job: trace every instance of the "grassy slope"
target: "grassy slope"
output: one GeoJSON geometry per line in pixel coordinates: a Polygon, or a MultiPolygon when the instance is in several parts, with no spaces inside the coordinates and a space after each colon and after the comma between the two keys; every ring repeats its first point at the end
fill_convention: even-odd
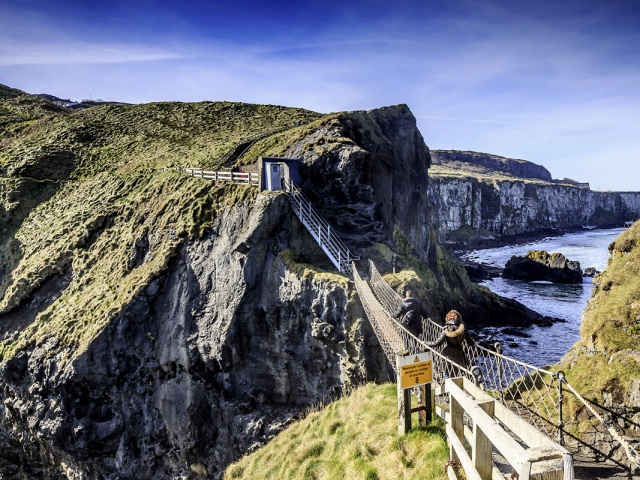
{"type": "Polygon", "coordinates": [[[448,449],[441,426],[434,425],[416,429],[403,437],[397,436],[397,415],[396,388],[394,384],[376,385],[370,384],[356,390],[349,396],[343,398],[293,424],[261,449],[241,459],[227,469],[224,479],[276,479],[280,480],[311,479],[394,479],[430,480],[448,478],[442,469],[448,458],[448,449]]]}
{"type": "Polygon", "coordinates": [[[614,402],[623,403],[632,380],[640,378],[640,364],[637,353],[640,349],[640,222],[636,222],[630,229],[622,233],[610,246],[611,257],[605,271],[596,278],[594,291],[582,318],[581,339],[572,349],[565,358],[564,365],[568,380],[582,393],[601,402],[603,392],[611,394],[614,402]]]}
{"type": "Polygon", "coordinates": [[[27,328],[0,342],[0,354],[5,360],[27,345],[41,343],[55,335],[61,347],[69,347],[70,356],[81,353],[98,332],[151,280],[162,272],[182,239],[199,236],[220,211],[235,202],[253,198],[257,191],[254,187],[235,185],[212,186],[210,182],[188,177],[163,168],[169,166],[191,166],[217,168],[219,157],[243,139],[295,124],[303,125],[321,116],[312,112],[282,107],[214,102],[192,103],[162,103],[127,106],[99,106],[71,114],[40,99],[6,87],[0,87],[0,211],[3,221],[0,237],[0,266],[4,274],[0,279],[0,313],[7,312],[28,299],[29,295],[49,278],[62,272],[72,272],[72,280],[65,292],[27,328]],[[140,238],[149,243],[143,263],[130,262],[140,238]]]}
{"type": "Polygon", "coordinates": [[[430,176],[454,180],[461,180],[465,181],[474,179],[486,183],[493,183],[506,181],[511,182],[519,181],[524,183],[548,186],[563,186],[576,187],[570,183],[556,182],[550,182],[539,179],[523,178],[503,172],[486,168],[474,168],[473,166],[467,167],[463,165],[456,166],[456,168],[442,165],[432,165],[429,170],[430,176]]]}

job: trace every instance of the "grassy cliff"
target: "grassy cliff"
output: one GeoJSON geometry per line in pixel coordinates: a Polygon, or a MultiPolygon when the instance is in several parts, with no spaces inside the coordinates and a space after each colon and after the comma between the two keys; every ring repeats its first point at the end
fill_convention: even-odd
{"type": "Polygon", "coordinates": [[[568,379],[576,388],[587,396],[602,403],[603,395],[608,395],[616,403],[627,403],[628,398],[633,381],[640,379],[640,325],[640,222],[636,222],[631,228],[621,234],[609,247],[611,256],[606,269],[594,279],[594,291],[582,318],[581,339],[566,356],[563,362],[568,379]]]}
{"type": "Polygon", "coordinates": [[[5,359],[12,357],[18,350],[53,339],[71,356],[79,354],[110,320],[165,268],[182,239],[200,236],[221,210],[236,202],[253,199],[258,191],[254,187],[211,183],[182,175],[167,166],[221,168],[221,157],[248,139],[263,135],[267,140],[272,131],[302,127],[321,116],[301,109],[223,102],[181,103],[156,103],[140,105],[101,105],[72,113],[37,97],[0,85],[0,313],[4,318],[0,340],[0,355],[5,359]],[[66,278],[62,294],[31,319],[21,313],[32,294],[57,277],[66,278]]]}
{"type": "Polygon", "coordinates": [[[244,457],[226,470],[224,480],[241,479],[318,479],[363,479],[372,480],[395,479],[431,480],[448,478],[443,468],[448,459],[448,450],[442,426],[436,423],[424,428],[417,428],[402,438],[397,435],[397,413],[396,386],[392,384],[377,385],[369,384],[324,408],[312,412],[304,419],[293,424],[260,450],[244,457]]]}

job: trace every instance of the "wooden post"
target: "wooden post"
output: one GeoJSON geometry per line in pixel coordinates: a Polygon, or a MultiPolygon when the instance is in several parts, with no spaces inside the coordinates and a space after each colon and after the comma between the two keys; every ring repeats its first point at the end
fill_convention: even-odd
{"type": "MultiPolygon", "coordinates": [[[[456,437],[461,440],[464,439],[464,428],[463,417],[464,409],[452,395],[450,395],[450,401],[451,427],[456,437]]],[[[462,378],[447,379],[446,382],[451,382],[462,388],[463,383],[462,378]]],[[[451,447],[450,460],[455,461],[459,461],[459,458],[454,449],[451,447]]]]}
{"type": "Polygon", "coordinates": [[[424,411],[425,415],[425,426],[431,421],[433,417],[432,396],[432,392],[431,383],[426,383],[428,384],[423,385],[423,401],[425,409],[424,411]]]}
{"type": "Polygon", "coordinates": [[[431,419],[431,415],[430,408],[431,407],[430,396],[431,384],[423,384],[418,387],[420,392],[420,396],[418,404],[418,418],[419,426],[425,427],[431,419]]]}
{"type": "Polygon", "coordinates": [[[563,426],[564,428],[563,417],[563,382],[565,378],[565,375],[563,371],[557,372],[558,384],[558,403],[559,409],[558,432],[558,441],[560,445],[564,445],[563,426]]]}
{"type": "MultiPolygon", "coordinates": [[[[492,443],[479,426],[474,424],[474,444],[472,447],[472,459],[475,467],[482,480],[492,480],[492,443]]],[[[478,405],[481,409],[491,417],[494,417],[494,401],[488,401],[486,402],[479,402],[478,405]]]]}
{"type": "MultiPolygon", "coordinates": [[[[399,373],[397,376],[397,388],[398,410],[398,434],[402,436],[409,432],[411,428],[411,408],[410,389],[401,389],[401,378],[399,373]]],[[[400,372],[400,355],[396,355],[396,359],[397,371],[400,372]]]]}

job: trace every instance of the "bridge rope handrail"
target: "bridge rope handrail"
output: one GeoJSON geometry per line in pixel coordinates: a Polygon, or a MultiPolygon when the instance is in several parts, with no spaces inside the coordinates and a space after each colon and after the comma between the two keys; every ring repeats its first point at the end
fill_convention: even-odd
{"type": "MultiPolygon", "coordinates": [[[[563,442],[563,429],[564,425],[562,408],[563,394],[562,386],[566,386],[571,392],[622,447],[631,462],[640,466],[640,453],[623,438],[611,422],[607,422],[581,394],[567,381],[563,372],[556,372],[533,366],[479,345],[472,346],[464,345],[465,354],[475,365],[469,370],[460,370],[465,377],[477,380],[485,391],[538,428],[550,435],[556,432],[562,445],[563,442]]],[[[380,275],[374,264],[370,261],[371,290],[390,320],[402,328],[399,324],[389,317],[402,299],[380,275]]],[[[406,331],[414,339],[414,343],[428,348],[426,343],[435,341],[440,335],[443,327],[428,319],[423,319],[423,331],[419,339],[406,331]]],[[[434,378],[436,369],[441,368],[443,364],[434,362],[434,378]]],[[[432,353],[438,353],[437,348],[431,348],[432,353]]]]}
{"type": "Polygon", "coordinates": [[[363,280],[354,264],[353,266],[354,282],[363,307],[381,344],[383,351],[388,359],[395,375],[398,373],[395,358],[399,352],[410,355],[430,350],[434,356],[434,364],[433,373],[435,382],[441,384],[446,376],[458,376],[463,375],[471,380],[475,380],[472,371],[453,362],[439,351],[431,348],[421,339],[416,337],[402,325],[391,317],[378,300],[369,283],[363,280]]]}
{"type": "Polygon", "coordinates": [[[611,435],[623,448],[628,458],[637,465],[640,465],[640,452],[631,446],[629,442],[624,439],[613,424],[604,420],[604,419],[593,407],[566,379],[563,374],[560,379],[574,395],[596,418],[608,430],[611,435]]]}
{"type": "MultiPolygon", "coordinates": [[[[380,302],[388,313],[393,312],[402,300],[402,297],[394,290],[389,285],[381,276],[372,261],[370,261],[371,278],[370,282],[377,298],[383,298],[386,300],[380,302]]],[[[492,350],[477,344],[473,347],[470,347],[465,344],[467,350],[466,354],[473,353],[472,348],[482,352],[486,355],[490,355],[500,357],[505,360],[514,362],[525,368],[535,369],[547,375],[555,375],[555,373],[549,370],[535,366],[492,350]]],[[[444,327],[435,322],[429,318],[423,319],[427,324],[428,330],[426,336],[423,328],[424,341],[435,341],[444,327]]],[[[471,359],[479,355],[468,355],[471,359]]]]}

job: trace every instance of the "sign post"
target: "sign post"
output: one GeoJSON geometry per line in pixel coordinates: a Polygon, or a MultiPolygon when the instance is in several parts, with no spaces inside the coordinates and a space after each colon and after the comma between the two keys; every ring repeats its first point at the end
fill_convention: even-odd
{"type": "Polygon", "coordinates": [[[397,381],[398,403],[398,431],[399,435],[405,435],[411,428],[411,413],[416,410],[419,414],[419,425],[424,426],[431,418],[431,387],[433,367],[432,355],[429,351],[423,353],[403,356],[397,354],[396,359],[397,369],[399,373],[397,381]],[[420,390],[419,407],[412,410],[410,400],[410,389],[417,386],[420,390]]]}

